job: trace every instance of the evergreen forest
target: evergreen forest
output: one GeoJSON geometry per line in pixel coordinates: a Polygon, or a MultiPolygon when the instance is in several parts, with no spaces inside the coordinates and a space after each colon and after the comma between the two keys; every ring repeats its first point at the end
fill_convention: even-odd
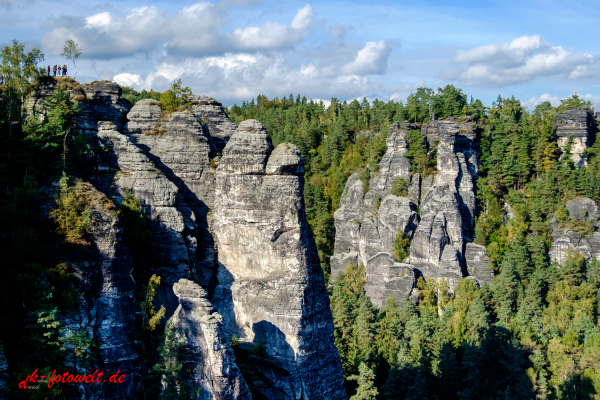
{"type": "MultiPolygon", "coordinates": [[[[557,108],[546,101],[530,111],[514,98],[499,98],[488,107],[453,85],[438,89],[420,88],[403,102],[331,99],[329,106],[295,95],[270,99],[264,95],[225,109],[235,123],[254,118],[265,124],[275,146],[288,141],[300,149],[306,168],[304,193],[306,209],[330,292],[336,344],[341,357],[347,394],[350,399],[600,399],[600,261],[572,252],[561,265],[549,261],[552,221],[586,236],[594,233],[593,225],[570,220],[564,205],[580,195],[600,203],[600,139],[587,148],[588,165],[579,170],[557,144],[555,122],[557,113],[576,107],[593,107],[575,94],[563,100],[557,108]],[[406,121],[419,125],[449,117],[472,120],[480,126],[481,162],[478,173],[475,242],[485,246],[496,276],[491,284],[478,287],[473,280],[461,279],[452,292],[445,281],[418,279],[418,300],[388,298],[385,308],[377,309],[365,294],[365,267],[349,266],[343,274],[331,277],[329,265],[335,238],[333,214],[338,208],[347,178],[356,171],[367,186],[386,150],[386,134],[392,123],[406,121]],[[513,209],[513,219],[504,218],[507,205],[513,209]]],[[[152,238],[138,200],[131,196],[121,204],[106,202],[80,176],[80,163],[90,151],[73,121],[79,105],[62,90],[78,83],[65,77],[44,105],[47,111],[44,120],[28,119],[24,111],[28,95],[45,78],[36,65],[45,58],[39,50],[26,51],[16,40],[0,54],[0,73],[5,79],[0,88],[0,300],[4,307],[0,317],[0,343],[18,382],[34,370],[87,362],[94,357],[95,344],[84,331],[64,333],[57,315],[76,306],[79,294],[72,274],[58,256],[66,252],[74,259],[85,257],[85,231],[91,207],[104,207],[122,215],[133,252],[139,334],[148,366],[145,386],[147,398],[158,398],[160,377],[190,374],[182,365],[173,365],[167,356],[170,333],[160,324],[166,310],[154,308],[152,301],[161,277],[141,278],[145,258],[152,254],[152,238]],[[58,205],[42,223],[38,217],[44,207],[38,201],[49,183],[59,181],[58,205]]],[[[418,129],[408,135],[411,168],[423,176],[435,173],[435,152],[430,151],[418,129]]],[[[124,97],[132,102],[151,97],[176,109],[186,89],[178,82],[163,93],[124,88],[124,97]]],[[[10,391],[11,398],[38,398],[36,391],[10,391]]],[[[65,399],[70,394],[57,387],[42,395],[65,399]]],[[[162,398],[185,398],[185,387],[178,393],[162,393],[162,398]]]]}

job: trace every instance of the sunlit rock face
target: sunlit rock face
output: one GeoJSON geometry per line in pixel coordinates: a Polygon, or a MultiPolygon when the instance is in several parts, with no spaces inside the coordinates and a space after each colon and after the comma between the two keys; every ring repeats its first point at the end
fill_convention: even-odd
{"type": "Polygon", "coordinates": [[[460,277],[471,276],[479,283],[489,282],[493,276],[485,253],[469,245],[474,236],[475,198],[479,151],[476,123],[451,120],[431,121],[422,127],[411,123],[393,124],[387,135],[387,150],[380,163],[378,171],[371,178],[368,190],[365,194],[357,172],[350,177],[345,187],[339,208],[334,214],[336,229],[335,251],[330,263],[332,280],[349,264],[364,264],[367,271],[367,293],[376,305],[383,307],[387,296],[394,295],[399,300],[412,293],[417,276],[448,280],[451,289],[460,277]],[[424,177],[411,173],[411,164],[405,154],[409,150],[407,140],[409,132],[418,128],[428,143],[429,152],[437,151],[437,172],[424,177]],[[402,260],[394,260],[394,240],[398,233],[411,240],[409,256],[402,260]],[[405,180],[408,189],[404,198],[391,194],[392,186],[399,177],[405,180]],[[469,247],[470,267],[465,256],[469,247]]]}
{"type": "Polygon", "coordinates": [[[268,355],[278,360],[284,371],[275,385],[282,398],[337,399],[345,398],[340,360],[334,344],[332,319],[327,294],[314,240],[306,219],[303,197],[303,171],[301,159],[295,146],[285,142],[274,149],[263,125],[254,119],[242,122],[223,150],[223,156],[217,169],[215,207],[211,217],[219,254],[219,283],[212,300],[221,315],[229,332],[234,333],[243,341],[265,341],[268,355]]]}

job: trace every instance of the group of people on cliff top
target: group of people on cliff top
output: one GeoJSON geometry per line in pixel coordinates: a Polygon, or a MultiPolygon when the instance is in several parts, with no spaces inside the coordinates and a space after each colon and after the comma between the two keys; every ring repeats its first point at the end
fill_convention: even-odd
{"type": "MultiPolygon", "coordinates": [[[[67,76],[67,67],[68,66],[64,65],[62,67],[59,65],[54,65],[54,66],[52,69],[54,76],[57,76],[57,70],[58,72],[58,76],[61,76],[61,72],[62,72],[62,76],[67,76]]],[[[48,72],[48,76],[51,76],[51,68],[48,64],[47,70],[48,72]]]]}

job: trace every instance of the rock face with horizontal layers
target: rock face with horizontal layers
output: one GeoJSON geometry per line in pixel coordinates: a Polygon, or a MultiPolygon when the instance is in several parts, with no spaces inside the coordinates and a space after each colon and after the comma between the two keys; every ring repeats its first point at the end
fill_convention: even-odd
{"type": "Polygon", "coordinates": [[[221,103],[213,98],[206,96],[191,96],[192,113],[199,119],[204,122],[209,134],[213,139],[215,153],[222,153],[225,146],[229,139],[237,129],[237,125],[230,120],[224,110],[221,103]]]}
{"type": "Polygon", "coordinates": [[[274,388],[268,389],[268,395],[273,396],[275,389],[278,398],[304,399],[345,399],[340,359],[334,343],[332,317],[314,240],[306,219],[303,198],[303,178],[298,151],[293,145],[284,143],[274,150],[264,126],[255,120],[248,120],[241,123],[223,151],[223,157],[217,169],[215,207],[212,213],[212,224],[218,246],[219,262],[218,286],[211,300],[224,318],[224,323],[229,333],[237,335],[242,342],[266,342],[266,353],[278,362],[281,371],[274,388]]]}
{"type": "Polygon", "coordinates": [[[231,344],[230,336],[223,327],[223,318],[214,308],[207,298],[207,292],[197,284],[187,279],[182,279],[172,287],[179,301],[179,306],[167,324],[167,329],[173,328],[176,342],[183,345],[189,352],[189,358],[180,361],[193,372],[188,384],[194,389],[201,389],[198,399],[235,400],[246,400],[252,398],[249,390],[235,361],[234,353],[231,344]]]}
{"type": "Polygon", "coordinates": [[[484,250],[483,255],[472,249],[472,268],[468,268],[464,249],[472,240],[474,232],[475,202],[475,184],[477,177],[479,150],[476,125],[472,123],[445,120],[430,122],[422,127],[410,123],[394,124],[388,133],[387,150],[380,163],[379,170],[371,179],[368,192],[363,194],[363,185],[356,172],[349,178],[343,193],[340,207],[334,214],[336,229],[335,251],[330,264],[333,279],[349,264],[365,264],[367,271],[367,292],[374,304],[383,307],[386,297],[393,294],[399,300],[412,291],[416,277],[421,276],[448,280],[451,289],[458,279],[467,275],[477,274],[476,280],[481,283],[490,281],[493,276],[484,250]],[[408,132],[419,128],[427,141],[429,150],[437,149],[437,172],[425,177],[411,173],[411,165],[405,154],[408,149],[407,138],[408,132]],[[410,255],[406,259],[395,261],[392,256],[394,249],[394,240],[399,231],[411,240],[410,255]],[[403,178],[408,186],[408,193],[403,197],[392,195],[390,190],[397,178],[403,178]]]}
{"type": "Polygon", "coordinates": [[[593,116],[586,108],[581,107],[567,110],[562,113],[556,115],[556,124],[557,144],[563,152],[566,151],[570,139],[572,139],[571,147],[570,151],[571,155],[571,159],[578,168],[587,165],[587,157],[584,152],[591,143],[594,133],[597,124],[593,116]]]}

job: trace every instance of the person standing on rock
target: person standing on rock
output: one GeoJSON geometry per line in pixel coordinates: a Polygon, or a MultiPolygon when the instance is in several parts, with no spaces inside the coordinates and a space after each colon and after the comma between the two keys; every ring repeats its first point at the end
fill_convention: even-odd
{"type": "Polygon", "coordinates": [[[47,71],[47,75],[50,76],[50,73],[51,69],[49,65],[48,64],[47,71]]]}
{"type": "Polygon", "coordinates": [[[53,68],[53,72],[55,77],[56,77],[57,68],[56,64],[53,68]]]}
{"type": "Polygon", "coordinates": [[[63,65],[63,76],[67,76],[67,66],[65,65],[63,65]]]}

